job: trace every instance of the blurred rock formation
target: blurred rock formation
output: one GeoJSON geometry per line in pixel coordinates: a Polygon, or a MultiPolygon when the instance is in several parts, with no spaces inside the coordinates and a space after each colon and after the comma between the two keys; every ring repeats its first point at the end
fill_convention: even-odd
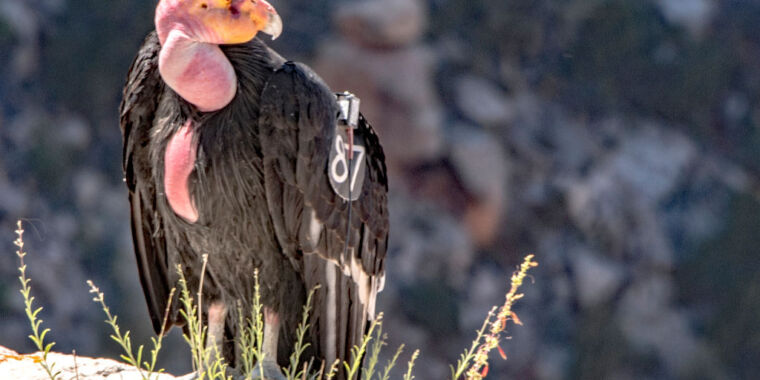
{"type": "Polygon", "coordinates": [[[336,9],[334,21],[339,35],[326,37],[319,49],[313,67],[335,91],[349,90],[362,98],[362,111],[382,136],[390,169],[395,171],[406,165],[439,158],[443,147],[442,125],[443,111],[432,82],[435,61],[431,51],[420,42],[426,20],[426,13],[417,0],[377,0],[348,3],[336,9]]]}

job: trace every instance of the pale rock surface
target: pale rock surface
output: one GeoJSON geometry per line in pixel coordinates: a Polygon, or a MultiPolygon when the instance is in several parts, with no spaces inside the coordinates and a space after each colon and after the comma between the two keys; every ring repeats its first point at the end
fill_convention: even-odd
{"type": "Polygon", "coordinates": [[[474,270],[474,273],[466,291],[466,298],[463,304],[459,318],[460,328],[464,331],[477,331],[481,326],[490,309],[500,300],[502,299],[508,285],[508,278],[507,274],[491,266],[482,265],[474,270]]]}
{"type": "Polygon", "coordinates": [[[674,285],[671,279],[664,275],[654,274],[640,279],[626,291],[623,297],[617,313],[621,330],[631,344],[638,349],[644,351],[654,350],[663,361],[670,373],[685,375],[695,363],[707,360],[714,360],[706,347],[705,342],[694,336],[687,314],[671,307],[672,300],[674,293],[674,285]]]}
{"type": "Polygon", "coordinates": [[[494,83],[483,78],[472,75],[466,75],[456,80],[456,97],[457,105],[460,111],[469,118],[483,125],[492,126],[502,125],[511,122],[514,117],[515,112],[513,104],[509,100],[504,92],[494,83]]]}
{"type": "Polygon", "coordinates": [[[39,41],[40,23],[38,15],[35,11],[33,6],[23,0],[6,0],[0,3],[0,15],[6,23],[10,25],[19,42],[10,54],[13,58],[11,66],[14,77],[17,82],[30,76],[39,68],[39,41]]]}
{"type": "Polygon", "coordinates": [[[647,124],[628,132],[622,145],[608,154],[606,158],[584,178],[576,180],[567,190],[566,198],[570,217],[588,237],[602,241],[612,256],[642,256],[654,266],[668,267],[672,265],[673,253],[662,228],[662,222],[657,209],[658,204],[670,194],[688,173],[687,169],[696,163],[697,151],[692,142],[677,132],[669,131],[647,124]]]}
{"type": "Polygon", "coordinates": [[[90,128],[85,120],[81,117],[77,115],[62,115],[59,120],[53,121],[57,128],[53,131],[56,140],[61,144],[72,149],[83,150],[88,148],[91,143],[92,138],[90,132],[90,128]]]}
{"type": "Polygon", "coordinates": [[[686,174],[686,170],[696,157],[697,150],[692,141],[680,133],[649,123],[644,123],[641,127],[633,130],[627,136],[623,136],[623,143],[620,149],[608,162],[609,167],[605,169],[620,181],[629,184],[635,192],[640,193],[648,202],[655,203],[671,192],[686,174]]]}
{"type": "MultiPolygon", "coordinates": [[[[131,366],[111,359],[82,357],[73,355],[52,352],[47,357],[48,363],[54,366],[54,371],[61,371],[56,379],[65,380],[142,380],[141,372],[131,366]]],[[[0,346],[0,377],[4,379],[49,380],[49,377],[41,365],[34,359],[43,357],[40,352],[21,356],[13,350],[0,346]]],[[[167,374],[151,374],[153,380],[174,380],[174,376],[167,374]]]]}
{"type": "Polygon", "coordinates": [[[29,201],[27,195],[21,190],[15,187],[5,178],[4,173],[0,172],[0,211],[7,212],[15,215],[19,215],[26,209],[29,201]]]}
{"type": "Polygon", "coordinates": [[[692,37],[700,37],[709,25],[715,12],[716,5],[713,0],[659,0],[656,3],[660,8],[666,19],[672,23],[682,26],[691,33],[692,37]]]}
{"type": "Polygon", "coordinates": [[[450,150],[450,158],[456,172],[457,176],[473,199],[467,206],[464,217],[465,224],[475,243],[480,246],[486,246],[492,242],[498,233],[506,207],[507,197],[507,182],[510,172],[509,162],[506,158],[506,154],[495,136],[489,132],[468,126],[455,126],[447,136],[448,143],[450,150]]]}
{"type": "Polygon", "coordinates": [[[604,302],[608,301],[611,297],[619,288],[624,279],[624,271],[620,265],[604,257],[580,248],[573,256],[572,265],[574,270],[576,285],[575,287],[580,304],[585,308],[589,308],[604,302]]]}
{"type": "Polygon", "coordinates": [[[395,252],[395,259],[387,262],[387,273],[392,274],[397,285],[413,283],[421,279],[434,279],[440,276],[454,287],[461,286],[466,279],[475,255],[471,240],[458,221],[451,216],[437,210],[429,203],[396,195],[389,203],[391,222],[395,227],[394,235],[390,239],[390,249],[395,252]]]}

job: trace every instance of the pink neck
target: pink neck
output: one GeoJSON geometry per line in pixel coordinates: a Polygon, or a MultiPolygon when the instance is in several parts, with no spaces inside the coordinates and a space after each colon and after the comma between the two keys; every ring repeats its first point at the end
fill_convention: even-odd
{"type": "Polygon", "coordinates": [[[189,179],[191,174],[194,169],[197,152],[196,144],[193,140],[192,122],[189,119],[171,138],[166,148],[164,158],[164,189],[168,203],[175,213],[191,223],[195,223],[198,219],[199,215],[189,190],[189,179]]]}
{"type": "Polygon", "coordinates": [[[187,101],[203,112],[215,111],[225,107],[234,98],[237,88],[237,80],[233,67],[218,45],[203,41],[214,41],[218,38],[200,23],[187,16],[178,6],[177,0],[164,0],[159,3],[155,20],[157,32],[162,46],[159,56],[159,71],[165,83],[187,101]]]}

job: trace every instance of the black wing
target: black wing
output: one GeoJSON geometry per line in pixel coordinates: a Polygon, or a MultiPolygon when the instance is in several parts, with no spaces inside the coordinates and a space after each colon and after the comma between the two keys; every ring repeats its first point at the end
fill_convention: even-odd
{"type": "Polygon", "coordinates": [[[152,323],[156,333],[160,333],[170,291],[168,273],[167,244],[163,234],[162,222],[156,207],[156,190],[152,176],[149,148],[150,134],[163,85],[158,70],[158,54],[161,46],[154,31],[146,39],[130,67],[120,107],[120,123],[123,139],[123,169],[129,193],[133,241],[141,284],[145,295],[152,323]]]}
{"type": "Polygon", "coordinates": [[[366,167],[364,182],[359,199],[352,202],[350,223],[348,204],[332,190],[328,176],[329,151],[335,135],[335,125],[338,107],[334,96],[320,78],[304,65],[288,62],[272,75],[262,93],[259,123],[264,166],[264,174],[268,205],[278,240],[285,254],[303,274],[306,286],[310,288],[317,284],[323,286],[314,299],[313,330],[316,352],[325,359],[328,366],[337,358],[349,360],[351,347],[360,344],[369,318],[373,318],[376,294],[382,287],[384,272],[383,261],[386,251],[388,231],[387,180],[383,152],[376,135],[363,117],[355,133],[364,140],[366,155],[363,163],[366,167]],[[347,231],[349,240],[347,251],[345,243],[347,231]]]}

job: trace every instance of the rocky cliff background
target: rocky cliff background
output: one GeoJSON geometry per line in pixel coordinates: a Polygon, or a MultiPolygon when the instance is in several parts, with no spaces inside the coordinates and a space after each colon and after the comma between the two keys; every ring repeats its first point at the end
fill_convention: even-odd
{"type": "MultiPolygon", "coordinates": [[[[671,0],[374,0],[363,2],[316,0],[273,0],[285,23],[284,35],[272,45],[289,58],[312,64],[334,89],[356,92],[385,145],[391,177],[392,232],[386,289],[380,297],[392,346],[402,342],[422,350],[416,377],[421,380],[446,378],[449,363],[467,346],[490,306],[502,301],[508,276],[526,253],[535,253],[540,264],[517,310],[525,326],[510,329],[512,337],[504,346],[510,360],[494,360],[489,378],[741,379],[760,372],[760,330],[756,326],[760,303],[760,1],[671,0]]],[[[0,248],[0,343],[21,352],[32,352],[18,286],[12,227],[18,217],[27,221],[28,274],[57,350],[88,356],[118,355],[98,307],[90,299],[84,280],[92,278],[101,287],[124,327],[145,338],[151,332],[132,256],[125,191],[121,177],[117,106],[126,70],[144,35],[151,29],[154,0],[1,0],[0,5],[0,248]]],[[[176,373],[189,371],[189,357],[175,331],[173,348],[165,352],[164,367],[176,373]]]]}

